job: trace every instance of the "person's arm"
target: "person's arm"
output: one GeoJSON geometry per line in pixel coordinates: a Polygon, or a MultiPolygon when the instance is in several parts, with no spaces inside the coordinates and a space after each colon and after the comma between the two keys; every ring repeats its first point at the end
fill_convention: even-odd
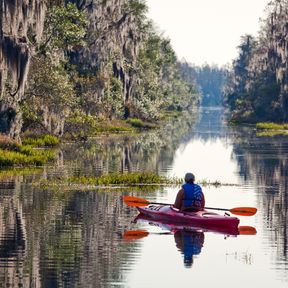
{"type": "Polygon", "coordinates": [[[206,207],[205,206],[205,197],[203,193],[202,194],[202,201],[201,205],[202,203],[202,208],[206,207]]]}
{"type": "Polygon", "coordinates": [[[181,209],[182,205],[183,196],[184,190],[182,189],[180,189],[177,194],[174,205],[175,208],[181,209]]]}
{"type": "Polygon", "coordinates": [[[201,199],[201,205],[203,209],[205,206],[205,197],[201,187],[200,187],[202,196],[201,199]]]}

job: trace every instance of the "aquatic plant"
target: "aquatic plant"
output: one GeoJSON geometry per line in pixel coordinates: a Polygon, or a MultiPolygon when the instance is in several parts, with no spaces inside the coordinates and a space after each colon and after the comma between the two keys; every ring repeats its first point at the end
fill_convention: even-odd
{"type": "MultiPolygon", "coordinates": [[[[92,176],[75,176],[58,178],[53,178],[48,180],[44,179],[37,183],[35,181],[34,185],[39,186],[43,189],[53,189],[61,187],[61,189],[70,190],[75,189],[79,190],[96,189],[106,189],[110,190],[121,189],[131,189],[135,190],[141,189],[141,191],[153,192],[161,187],[176,185],[178,189],[184,180],[181,178],[165,176],[160,176],[152,172],[133,172],[131,173],[116,173],[94,177],[92,176]]],[[[213,181],[203,180],[198,183],[204,186],[234,186],[238,184],[222,183],[218,181],[213,181]]]]}
{"type": "Polygon", "coordinates": [[[66,180],[70,183],[84,184],[93,185],[120,185],[118,184],[127,185],[142,185],[165,184],[178,184],[182,183],[182,179],[176,178],[172,178],[164,176],[160,176],[154,173],[150,172],[133,172],[131,173],[115,173],[106,175],[102,175],[97,177],[88,177],[84,176],[76,177],[71,177],[66,180]]]}

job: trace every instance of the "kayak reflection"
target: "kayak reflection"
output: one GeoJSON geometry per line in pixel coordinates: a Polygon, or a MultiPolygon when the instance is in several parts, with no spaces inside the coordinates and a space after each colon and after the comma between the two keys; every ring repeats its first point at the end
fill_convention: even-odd
{"type": "Polygon", "coordinates": [[[193,261],[193,256],[201,254],[201,250],[204,244],[204,238],[205,240],[204,232],[200,231],[188,231],[184,229],[185,230],[176,230],[174,234],[175,244],[176,242],[176,247],[181,251],[184,256],[184,266],[188,268],[192,267],[193,261]]]}
{"type": "MultiPolygon", "coordinates": [[[[223,234],[225,237],[230,236],[236,236],[240,234],[238,229],[217,228],[213,229],[205,229],[188,225],[187,224],[183,225],[175,223],[171,224],[170,222],[166,221],[151,219],[150,217],[140,214],[134,219],[133,223],[144,222],[150,224],[148,225],[156,226],[160,228],[165,231],[169,231],[169,234],[174,234],[175,243],[177,248],[183,255],[184,266],[188,268],[192,267],[194,256],[200,255],[204,243],[205,237],[204,232],[211,232],[223,234]]],[[[125,234],[132,239],[136,239],[137,235],[140,236],[138,239],[148,236],[148,234],[156,234],[154,233],[148,233],[147,230],[145,234],[143,231],[145,230],[133,230],[136,232],[132,233],[132,232],[125,234]]],[[[245,234],[248,230],[248,227],[246,226],[245,234]]],[[[158,234],[168,234],[166,233],[155,233],[158,234]]]]}

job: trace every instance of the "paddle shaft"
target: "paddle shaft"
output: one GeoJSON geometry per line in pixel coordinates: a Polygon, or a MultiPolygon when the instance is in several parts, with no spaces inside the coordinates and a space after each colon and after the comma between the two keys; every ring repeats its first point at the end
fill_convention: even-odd
{"type": "MultiPolygon", "coordinates": [[[[243,216],[252,216],[257,212],[257,208],[253,207],[237,207],[229,209],[223,208],[208,207],[204,207],[204,209],[214,210],[227,211],[228,211],[233,214],[243,216]]],[[[126,204],[130,206],[146,206],[150,204],[163,205],[171,205],[173,204],[155,202],[151,202],[143,198],[136,197],[132,196],[124,196],[123,199],[126,204]]],[[[197,207],[196,207],[194,208],[199,208],[197,207]]]]}
{"type": "MultiPolygon", "coordinates": [[[[204,207],[204,209],[214,210],[225,211],[230,211],[230,209],[220,208],[204,207]]],[[[169,205],[173,205],[168,203],[151,202],[150,202],[149,200],[149,204],[146,205],[152,204],[159,205],[165,205],[163,206],[167,205],[165,206],[169,205]]],[[[137,203],[137,201],[134,202],[137,203]]]]}

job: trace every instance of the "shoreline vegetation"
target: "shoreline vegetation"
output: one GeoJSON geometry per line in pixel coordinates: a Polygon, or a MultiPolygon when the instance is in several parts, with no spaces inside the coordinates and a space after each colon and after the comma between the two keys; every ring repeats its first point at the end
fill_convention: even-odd
{"type": "Polygon", "coordinates": [[[123,133],[130,135],[153,129],[157,129],[165,122],[172,118],[176,118],[180,116],[181,112],[172,111],[170,112],[167,111],[161,121],[155,122],[150,122],[135,118],[130,118],[126,120],[119,120],[109,121],[105,120],[99,121],[94,117],[90,116],[84,117],[79,117],[71,118],[68,124],[69,128],[67,133],[62,137],[62,141],[58,137],[48,134],[30,134],[24,133],[23,138],[21,143],[3,134],[0,134],[0,168],[27,167],[32,168],[36,166],[42,166],[47,163],[53,161],[55,157],[55,149],[63,141],[81,141],[86,140],[90,137],[123,133]]]}
{"type": "Polygon", "coordinates": [[[32,167],[42,166],[48,162],[55,160],[55,148],[60,144],[60,140],[55,136],[45,134],[45,135],[38,136],[24,137],[22,143],[20,143],[4,135],[0,135],[0,167],[4,168],[23,167],[27,167],[34,168],[32,167]]]}

